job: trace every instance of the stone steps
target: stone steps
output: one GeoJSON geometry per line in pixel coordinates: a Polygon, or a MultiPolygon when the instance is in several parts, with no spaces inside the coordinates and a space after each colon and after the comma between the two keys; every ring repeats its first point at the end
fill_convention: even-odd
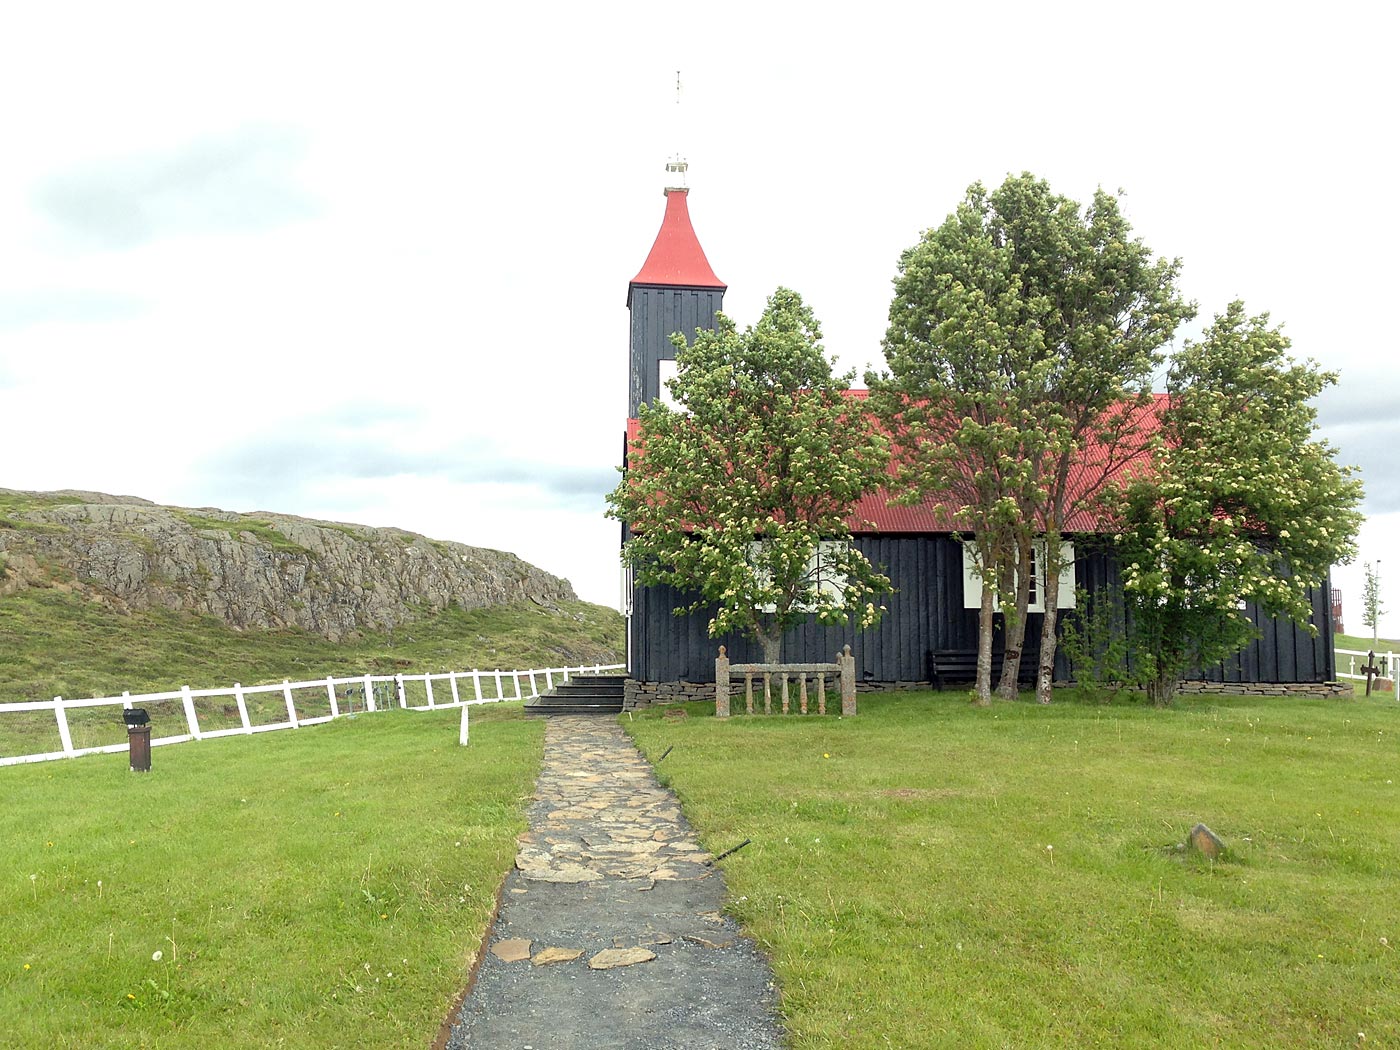
{"type": "Polygon", "coordinates": [[[558,685],[552,690],[526,703],[524,709],[527,715],[599,714],[610,715],[620,713],[623,705],[623,688],[627,677],[620,675],[593,675],[575,677],[558,685]]]}

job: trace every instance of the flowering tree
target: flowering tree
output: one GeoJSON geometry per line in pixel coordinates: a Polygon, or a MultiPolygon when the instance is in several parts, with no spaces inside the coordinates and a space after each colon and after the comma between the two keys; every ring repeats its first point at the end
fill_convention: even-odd
{"type": "Polygon", "coordinates": [[[1044,615],[1036,698],[1050,700],[1056,646],[1057,586],[1064,565],[1060,540],[1069,519],[1096,503],[1109,479],[1144,450],[1139,415],[1150,400],[1151,380],[1178,325],[1195,311],[1176,291],[1177,262],[1156,258],[1133,233],[1114,196],[1098,190],[1088,208],[1052,192],[1047,183],[1029,174],[1010,176],[993,192],[975,183],[955,212],[901,256],[884,347],[889,374],[869,377],[887,427],[899,446],[900,479],[905,497],[940,499],[959,526],[970,532],[984,580],[976,696],[988,703],[992,637],[991,585],[999,591],[1007,627],[1000,691],[1010,699],[1016,694],[1036,540],[1043,537],[1044,615]]]}
{"type": "Polygon", "coordinates": [[[1245,600],[1304,625],[1311,619],[1310,588],[1325,579],[1331,565],[1352,559],[1360,521],[1361,483],[1333,460],[1333,448],[1314,437],[1316,410],[1308,403],[1337,378],[1309,361],[1299,364],[1288,357],[1289,340],[1262,315],[1249,317],[1238,300],[1214,321],[1201,341],[1187,344],[1172,362],[1154,476],[1129,483],[1121,507],[1124,530],[1118,538],[1135,660],[1154,704],[1170,704],[1183,674],[1192,667],[1207,667],[1237,652],[1257,632],[1242,607],[1245,600]]]}
{"type": "Polygon", "coordinates": [[[866,421],[858,404],[843,394],[854,375],[835,376],[820,343],[820,325],[797,293],[780,287],[769,299],[760,321],[740,334],[727,316],[717,315],[715,331],[699,331],[692,345],[676,334],[678,372],[667,385],[680,410],[658,402],[640,409],[640,432],[621,483],[609,496],[609,515],[622,521],[631,533],[622,551],[641,585],[667,584],[694,598],[677,613],[708,611],[711,637],[735,630],[760,640],[767,663],[780,660],[782,632],[812,616],[825,623],[845,622],[854,614],[863,627],[875,623],[881,611],[872,600],[891,585],[849,541],[847,518],[858,500],[884,480],[888,442],[866,421]]]}

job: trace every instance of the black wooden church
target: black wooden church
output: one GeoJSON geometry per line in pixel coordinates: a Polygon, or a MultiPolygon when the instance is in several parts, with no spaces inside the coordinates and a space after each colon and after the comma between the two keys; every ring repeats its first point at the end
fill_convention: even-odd
{"type": "MultiPolygon", "coordinates": [[[[876,527],[856,530],[852,541],[893,583],[895,591],[882,599],[887,611],[876,628],[828,627],[810,621],[784,637],[784,660],[807,662],[829,661],[843,644],[852,644],[859,678],[868,686],[943,684],[952,654],[976,651],[980,585],[950,527],[928,507],[896,507],[881,493],[867,498],[856,515],[876,527]]],[[[671,334],[712,327],[726,290],[709,263],[690,222],[687,188],[672,187],[665,190],[665,210],[660,229],[644,264],[629,284],[627,302],[630,313],[629,441],[635,433],[639,406],[664,395],[663,383],[676,369],[671,334]]],[[[674,608],[690,603],[679,593],[664,587],[635,587],[629,577],[624,583],[629,675],[640,686],[713,682],[715,654],[722,643],[736,663],[761,661],[758,643],[736,636],[709,638],[706,614],[673,615],[674,608]]],[[[1314,636],[1291,622],[1251,614],[1261,636],[1236,657],[1200,675],[1206,681],[1232,683],[1322,683],[1335,677],[1329,584],[1312,589],[1314,636]]],[[[1066,535],[1075,557],[1058,585],[1061,610],[1073,608],[1076,585],[1091,593],[1120,587],[1118,567],[1104,544],[1089,531],[1066,535]]],[[[1031,605],[1022,674],[1033,677],[1042,619],[1035,602],[1031,605]]],[[[1073,677],[1061,652],[1057,657],[1057,680],[1073,677]]]]}

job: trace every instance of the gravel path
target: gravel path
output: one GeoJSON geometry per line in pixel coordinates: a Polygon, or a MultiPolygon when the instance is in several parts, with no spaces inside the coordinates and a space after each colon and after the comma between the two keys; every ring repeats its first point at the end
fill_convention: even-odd
{"type": "Polygon", "coordinates": [[[544,763],[530,814],[530,830],[521,836],[515,871],[507,878],[500,910],[474,984],[451,1027],[447,1050],[646,1048],[650,1050],[777,1050],[783,1043],[775,1012],[777,996],[768,962],[721,912],[724,896],[723,876],[696,842],[673,793],[659,786],[652,770],[614,720],[593,716],[554,716],[547,725],[544,763]]]}

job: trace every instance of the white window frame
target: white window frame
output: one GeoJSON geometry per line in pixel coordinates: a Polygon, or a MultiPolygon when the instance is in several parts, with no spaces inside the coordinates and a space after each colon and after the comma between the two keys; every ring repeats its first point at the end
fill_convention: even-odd
{"type": "MultiPolygon", "coordinates": [[[[983,591],[983,581],[977,570],[977,561],[973,545],[969,540],[961,543],[963,574],[963,608],[980,610],[983,591]]],[[[1062,567],[1058,583],[1058,609],[1075,609],[1075,559],[1073,542],[1061,541],[1062,567]]],[[[1027,608],[1027,613],[1044,613],[1044,567],[1046,559],[1045,539],[1034,540],[1032,558],[1033,564],[1032,599],[1027,608]]]]}
{"type": "Polygon", "coordinates": [[[659,387],[658,400],[673,411],[679,412],[683,411],[681,404],[674,398],[668,386],[668,381],[678,375],[679,365],[675,359],[661,359],[658,363],[658,369],[659,387]]]}
{"type": "MultiPolygon", "coordinates": [[[[847,575],[826,569],[822,554],[836,549],[847,550],[851,544],[848,540],[820,541],[807,565],[805,575],[813,580],[817,593],[833,595],[839,602],[843,600],[849,581],[847,575]]],[[[815,606],[805,603],[798,603],[793,606],[795,611],[811,613],[816,611],[815,606]]],[[[763,540],[751,541],[750,547],[755,562],[763,540]]],[[[758,607],[759,611],[767,613],[776,612],[776,605],[768,604],[758,607]]],[[[755,569],[756,574],[761,570],[755,569]]]]}

